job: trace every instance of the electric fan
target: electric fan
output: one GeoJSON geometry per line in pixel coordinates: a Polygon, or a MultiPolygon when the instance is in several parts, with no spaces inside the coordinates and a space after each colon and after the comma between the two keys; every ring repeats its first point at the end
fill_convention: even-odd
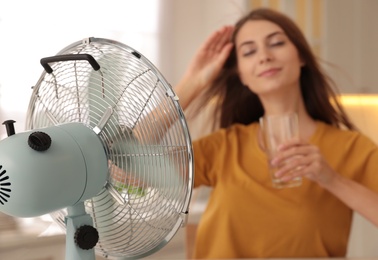
{"type": "Polygon", "coordinates": [[[28,109],[26,124],[27,132],[14,133],[13,120],[6,121],[8,137],[0,142],[0,211],[16,217],[33,217],[49,213],[57,223],[66,230],[66,259],[95,259],[95,254],[112,259],[135,259],[145,257],[161,249],[186,222],[193,183],[193,156],[189,131],[177,97],[171,87],[151,62],[131,47],[116,41],[99,38],[88,38],[69,45],[54,56],[40,59],[44,70],[33,90],[28,109]]]}

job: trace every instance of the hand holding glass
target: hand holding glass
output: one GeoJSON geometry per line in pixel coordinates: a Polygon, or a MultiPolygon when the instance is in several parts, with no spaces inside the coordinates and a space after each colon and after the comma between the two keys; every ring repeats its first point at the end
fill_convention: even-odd
{"type": "Polygon", "coordinates": [[[271,163],[272,159],[276,156],[279,146],[284,143],[290,140],[299,136],[298,118],[296,113],[290,113],[292,114],[277,115],[265,116],[260,118],[260,124],[262,132],[262,135],[267,155],[268,156],[269,170],[272,180],[273,187],[278,188],[284,188],[300,186],[302,182],[302,177],[296,177],[290,181],[284,182],[279,178],[275,177],[275,172],[277,171],[277,167],[274,167],[271,163]]]}

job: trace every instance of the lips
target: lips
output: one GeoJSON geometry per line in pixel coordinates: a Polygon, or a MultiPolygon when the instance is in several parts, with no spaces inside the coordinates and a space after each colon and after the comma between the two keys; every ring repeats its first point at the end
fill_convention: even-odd
{"type": "Polygon", "coordinates": [[[269,69],[268,69],[258,74],[258,77],[269,77],[274,75],[278,73],[281,69],[279,68],[271,68],[269,69]]]}

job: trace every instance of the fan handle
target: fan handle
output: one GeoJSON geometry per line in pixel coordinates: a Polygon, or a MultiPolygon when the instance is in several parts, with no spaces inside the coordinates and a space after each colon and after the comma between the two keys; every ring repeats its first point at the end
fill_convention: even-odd
{"type": "Polygon", "coordinates": [[[51,74],[53,71],[49,64],[47,63],[52,63],[56,62],[67,61],[80,60],[84,60],[88,61],[94,70],[96,71],[100,69],[100,66],[96,60],[91,55],[87,54],[68,54],[64,55],[59,55],[43,58],[39,61],[44,68],[47,73],[51,74]]]}

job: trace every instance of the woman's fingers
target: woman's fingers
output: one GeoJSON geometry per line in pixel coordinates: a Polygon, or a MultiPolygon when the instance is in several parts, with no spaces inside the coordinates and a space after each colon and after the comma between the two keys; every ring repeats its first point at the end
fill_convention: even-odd
{"type": "Polygon", "coordinates": [[[318,147],[300,141],[294,142],[294,141],[289,144],[285,144],[276,157],[272,161],[271,163],[276,166],[279,170],[274,174],[283,181],[288,181],[299,176],[302,176],[316,182],[320,185],[327,184],[336,174],[328,164],[322,155],[318,147]]]}
{"type": "Polygon", "coordinates": [[[202,46],[202,51],[221,52],[223,48],[226,44],[230,43],[231,37],[233,30],[233,26],[225,26],[220,29],[212,33],[202,46]]]}
{"type": "Polygon", "coordinates": [[[212,49],[216,52],[222,52],[223,48],[228,44],[231,43],[231,38],[233,30],[233,27],[229,26],[226,26],[220,31],[218,35],[217,40],[215,43],[214,49],[212,49]]]}

